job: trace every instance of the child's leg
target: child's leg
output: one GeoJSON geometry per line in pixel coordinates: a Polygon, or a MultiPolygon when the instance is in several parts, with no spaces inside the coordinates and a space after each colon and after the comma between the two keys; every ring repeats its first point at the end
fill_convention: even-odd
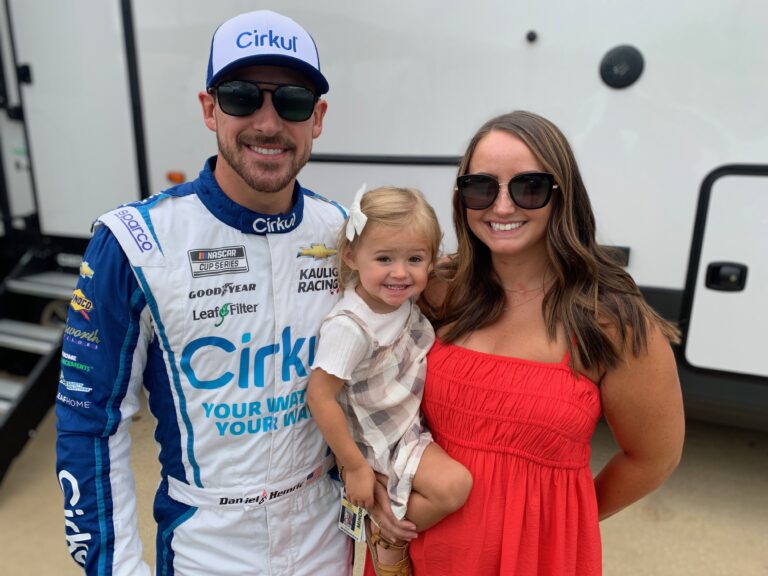
{"type": "Polygon", "coordinates": [[[412,483],[412,491],[408,501],[406,517],[415,524],[419,532],[431,527],[448,515],[456,511],[465,503],[472,486],[472,475],[463,465],[449,457],[436,443],[432,442],[424,450],[412,483]]]}
{"type": "MultiPolygon", "coordinates": [[[[414,476],[411,493],[408,501],[406,518],[415,524],[418,532],[425,530],[460,508],[466,500],[472,487],[472,477],[468,470],[462,465],[448,456],[436,443],[432,442],[425,448],[414,476]]],[[[405,542],[397,542],[395,548],[387,548],[380,543],[375,546],[379,565],[392,566],[402,561],[406,553],[400,546],[405,542]]]]}

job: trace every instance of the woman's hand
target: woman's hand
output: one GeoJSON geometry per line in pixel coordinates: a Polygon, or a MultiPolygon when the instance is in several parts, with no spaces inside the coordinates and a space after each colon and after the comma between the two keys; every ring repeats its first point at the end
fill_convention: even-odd
{"type": "Polygon", "coordinates": [[[410,541],[418,536],[415,524],[407,520],[397,520],[392,511],[387,490],[388,478],[384,474],[375,473],[376,480],[374,488],[374,502],[372,507],[368,507],[367,511],[371,519],[379,528],[383,537],[392,542],[405,541],[410,541]]]}
{"type": "Polygon", "coordinates": [[[374,487],[376,480],[374,473],[371,467],[366,463],[362,465],[354,467],[344,467],[342,473],[342,481],[344,482],[346,498],[353,504],[367,509],[374,505],[374,487]]]}

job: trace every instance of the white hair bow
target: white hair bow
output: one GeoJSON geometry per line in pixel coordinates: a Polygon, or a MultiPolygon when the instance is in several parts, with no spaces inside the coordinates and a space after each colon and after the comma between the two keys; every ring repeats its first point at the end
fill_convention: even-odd
{"type": "Polygon", "coordinates": [[[361,206],[361,201],[362,197],[366,191],[367,185],[365,182],[357,192],[349,209],[349,214],[346,226],[346,237],[350,242],[354,240],[355,234],[361,235],[368,218],[362,211],[361,206]]]}

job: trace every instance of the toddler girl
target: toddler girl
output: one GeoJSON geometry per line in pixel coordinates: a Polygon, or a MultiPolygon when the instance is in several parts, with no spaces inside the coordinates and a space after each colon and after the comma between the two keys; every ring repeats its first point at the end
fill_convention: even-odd
{"type": "MultiPolygon", "coordinates": [[[[406,517],[421,532],[464,505],[473,481],[468,471],[433,442],[431,434],[423,427],[420,409],[426,366],[426,355],[434,340],[434,330],[414,302],[425,288],[441,242],[440,228],[433,209],[417,190],[384,186],[356,196],[341,234],[338,248],[339,282],[344,295],[321,326],[319,345],[308,387],[308,402],[313,417],[336,456],[348,500],[364,509],[374,504],[375,471],[388,476],[388,492],[393,513],[399,519],[406,517]]],[[[367,540],[376,574],[411,574],[406,542],[390,542],[368,524],[367,540]]]]}

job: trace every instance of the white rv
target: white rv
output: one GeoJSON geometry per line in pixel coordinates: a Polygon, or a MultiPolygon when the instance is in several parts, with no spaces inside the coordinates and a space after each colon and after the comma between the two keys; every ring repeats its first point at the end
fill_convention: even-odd
{"type": "MultiPolygon", "coordinates": [[[[458,158],[472,134],[491,115],[524,108],[551,118],[570,137],[593,201],[601,243],[622,248],[629,270],[652,305],[683,328],[684,340],[677,353],[687,410],[691,416],[749,427],[768,428],[768,298],[768,232],[768,80],[767,5],[757,0],[610,2],[594,0],[520,2],[507,0],[391,2],[191,0],[6,0],[0,14],[0,49],[3,67],[0,95],[0,145],[3,172],[1,196],[6,257],[30,249],[5,279],[0,310],[0,331],[35,318],[18,318],[17,294],[47,298],[38,304],[45,326],[27,326],[48,344],[39,347],[44,363],[56,365],[55,302],[64,302],[75,281],[66,276],[89,234],[92,219],[115,205],[147,196],[170,186],[169,178],[193,178],[215,149],[214,136],[203,126],[197,92],[203,88],[210,36],[215,25],[238,12],[267,7],[295,18],[311,31],[320,49],[321,66],[331,85],[324,133],[315,145],[313,160],[300,177],[304,186],[346,203],[363,182],[421,187],[436,208],[446,232],[445,250],[455,248],[449,201],[458,158]]],[[[0,434],[8,434],[8,423],[39,384],[24,374],[0,382],[0,434]]],[[[44,389],[51,404],[56,371],[48,368],[44,389]]],[[[12,346],[22,336],[0,336],[0,345],[12,346]]],[[[30,361],[27,369],[44,371],[30,361]]]]}

